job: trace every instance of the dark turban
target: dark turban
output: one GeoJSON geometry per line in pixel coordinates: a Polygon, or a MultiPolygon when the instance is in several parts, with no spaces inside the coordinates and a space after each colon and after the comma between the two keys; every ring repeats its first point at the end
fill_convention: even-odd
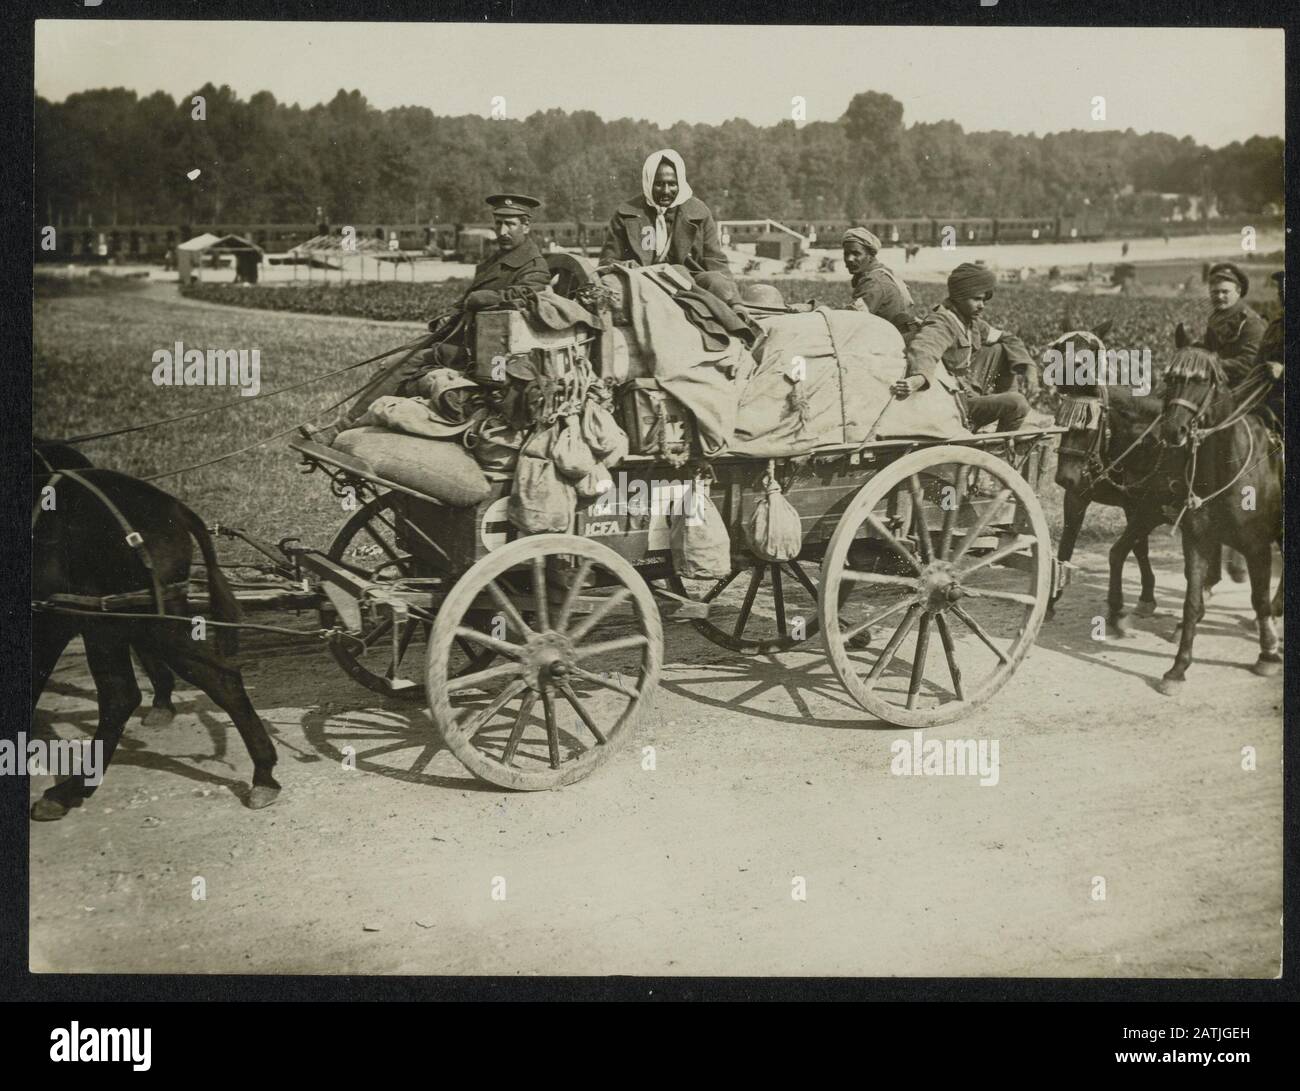
{"type": "Polygon", "coordinates": [[[970,263],[963,263],[955,268],[947,278],[948,297],[954,301],[979,298],[992,293],[996,283],[995,275],[989,269],[970,263]]]}
{"type": "Polygon", "coordinates": [[[1211,283],[1216,280],[1230,280],[1235,282],[1238,286],[1240,294],[1243,298],[1247,295],[1249,284],[1246,274],[1236,265],[1230,262],[1222,262],[1214,265],[1209,269],[1208,279],[1211,283]]]}

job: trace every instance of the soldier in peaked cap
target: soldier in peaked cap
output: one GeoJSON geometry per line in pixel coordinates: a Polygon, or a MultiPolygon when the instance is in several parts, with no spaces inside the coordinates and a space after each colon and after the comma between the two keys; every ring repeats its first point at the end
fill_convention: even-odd
{"type": "Polygon", "coordinates": [[[986,301],[991,298],[997,278],[987,268],[963,262],[947,278],[948,297],[925,316],[920,329],[906,346],[906,374],[891,387],[896,397],[904,397],[935,382],[956,395],[972,430],[995,421],[999,431],[1017,431],[1030,407],[1024,395],[1012,390],[996,391],[996,376],[1018,372],[1032,373],[1033,361],[1019,336],[992,328],[982,316],[986,301]],[[985,384],[995,387],[986,393],[985,384]]]}
{"type": "Polygon", "coordinates": [[[1212,266],[1208,273],[1211,312],[1204,336],[1195,344],[1218,355],[1224,366],[1225,373],[1232,384],[1239,383],[1253,367],[1266,330],[1266,324],[1260,315],[1243,302],[1249,288],[1249,281],[1245,273],[1232,262],[1221,262],[1212,266]]]}
{"type": "Polygon", "coordinates": [[[466,346],[475,312],[515,301],[530,291],[541,291],[549,287],[551,275],[544,256],[530,234],[532,214],[542,203],[528,195],[501,193],[486,197],[486,203],[491,206],[499,253],[476,266],[474,277],[458,305],[428,322],[437,342],[429,349],[409,357],[400,357],[398,363],[380,375],[333,425],[315,434],[315,438],[330,443],[338,431],[354,426],[377,397],[394,394],[418,396],[421,376],[436,368],[465,369],[469,362],[466,346]]]}

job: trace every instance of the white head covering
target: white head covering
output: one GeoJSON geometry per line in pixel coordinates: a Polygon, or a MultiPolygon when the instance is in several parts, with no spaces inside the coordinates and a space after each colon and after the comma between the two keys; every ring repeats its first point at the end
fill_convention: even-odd
{"type": "Polygon", "coordinates": [[[643,193],[646,203],[655,213],[655,241],[654,254],[656,261],[662,261],[667,255],[669,236],[663,207],[657,205],[653,196],[653,187],[657,171],[662,161],[666,160],[674,167],[678,183],[678,193],[669,207],[673,208],[681,205],[691,198],[693,193],[685,175],[684,161],[678,153],[671,149],[663,149],[648,156],[643,165],[642,174],[643,193]]]}

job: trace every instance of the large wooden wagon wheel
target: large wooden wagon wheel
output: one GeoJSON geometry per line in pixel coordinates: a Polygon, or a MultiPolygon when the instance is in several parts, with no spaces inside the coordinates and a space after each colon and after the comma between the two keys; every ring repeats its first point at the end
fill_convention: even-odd
{"type": "MultiPolygon", "coordinates": [[[[330,653],[349,676],[368,689],[385,696],[414,701],[424,701],[425,642],[432,623],[432,612],[413,607],[394,643],[393,636],[394,618],[385,611],[363,611],[363,628],[357,636],[329,641],[330,653]]],[[[377,584],[416,579],[412,587],[442,597],[454,581],[454,572],[435,570],[428,559],[422,557],[418,566],[399,534],[401,516],[397,497],[390,493],[371,500],[354,512],[336,535],[327,552],[328,558],[377,584]]],[[[463,640],[457,642],[456,669],[463,672],[484,667],[496,653],[463,640]]],[[[327,599],[319,608],[321,626],[328,629],[337,623],[339,615],[327,599]]]]}
{"type": "Polygon", "coordinates": [[[429,638],[429,708],[434,721],[448,747],[477,777],[504,787],[530,791],[568,784],[592,773],[633,730],[650,703],[657,681],[662,655],[662,630],[655,599],[635,568],[605,545],[577,536],[547,534],[517,539],[486,555],[458,580],[440,607],[429,638]],[[461,639],[498,653],[498,665],[458,674],[453,650],[461,639]],[[491,636],[466,624],[467,614],[485,606],[499,611],[500,624],[491,636]],[[508,595],[508,587],[527,585],[527,596],[508,595]]]}
{"type": "Polygon", "coordinates": [[[709,618],[691,620],[692,626],[713,643],[742,654],[770,654],[789,650],[815,637],[819,629],[817,583],[821,574],[815,562],[802,559],[777,563],[754,560],[724,578],[713,581],[683,581],[673,572],[666,581],[674,592],[714,606],[709,618]]]}
{"type": "Polygon", "coordinates": [[[882,469],[852,500],[833,533],[823,564],[819,603],[823,639],[835,673],[862,707],[887,722],[910,728],[951,723],[984,704],[1010,677],[1035,640],[1050,599],[1052,549],[1046,520],[1032,487],[1004,461],[976,448],[945,446],[914,451],[882,469]],[[893,572],[855,562],[849,551],[859,557],[867,546],[892,555],[893,572]],[[853,638],[870,632],[870,646],[858,652],[853,638]]]}

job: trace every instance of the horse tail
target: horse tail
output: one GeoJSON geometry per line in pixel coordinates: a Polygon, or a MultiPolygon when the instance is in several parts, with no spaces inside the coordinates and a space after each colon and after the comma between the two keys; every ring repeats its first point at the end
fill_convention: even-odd
{"type": "MultiPolygon", "coordinates": [[[[182,515],[182,523],[198,544],[206,570],[210,608],[216,621],[233,623],[238,622],[242,616],[242,611],[231,587],[220,567],[213,540],[203,521],[185,505],[177,503],[182,515]]],[[[235,655],[239,646],[239,629],[218,627],[216,642],[218,650],[225,655],[235,655]]]]}

